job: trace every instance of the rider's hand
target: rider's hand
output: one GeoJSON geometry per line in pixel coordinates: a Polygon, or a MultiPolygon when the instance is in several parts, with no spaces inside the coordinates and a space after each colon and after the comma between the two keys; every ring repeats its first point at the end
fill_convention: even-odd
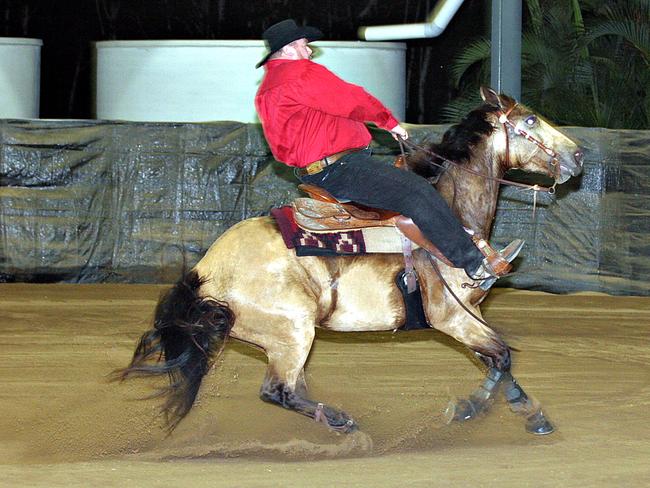
{"type": "Polygon", "coordinates": [[[394,139],[399,140],[398,138],[404,139],[404,140],[408,139],[408,132],[399,124],[389,131],[394,139]]]}

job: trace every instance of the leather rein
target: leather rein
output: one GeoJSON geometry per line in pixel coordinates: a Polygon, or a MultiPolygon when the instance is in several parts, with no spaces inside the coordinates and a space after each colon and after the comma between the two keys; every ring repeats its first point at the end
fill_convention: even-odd
{"type": "MultiPolygon", "coordinates": [[[[501,184],[523,188],[537,192],[541,191],[550,194],[554,194],[557,185],[560,170],[558,157],[556,152],[534,137],[524,130],[517,127],[508,117],[517,104],[514,104],[507,112],[497,111],[499,121],[503,126],[504,130],[506,150],[505,149],[506,167],[510,167],[510,140],[508,127],[511,128],[515,134],[523,137],[528,141],[534,144],[551,158],[549,165],[553,168],[553,174],[554,184],[549,187],[522,183],[481,173],[442,156],[431,150],[405,139],[399,138],[400,146],[405,145],[414,150],[422,151],[446,163],[454,166],[464,171],[483,178],[495,181],[501,184]]],[[[432,161],[428,161],[432,164],[444,169],[445,165],[432,161]]]]}

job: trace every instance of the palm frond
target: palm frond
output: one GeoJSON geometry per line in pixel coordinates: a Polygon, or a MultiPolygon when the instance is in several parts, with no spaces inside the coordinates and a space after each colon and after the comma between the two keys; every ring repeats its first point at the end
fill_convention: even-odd
{"type": "Polygon", "coordinates": [[[468,89],[458,97],[446,104],[441,110],[441,118],[443,123],[457,123],[466,115],[482,103],[478,90],[472,90],[468,89]]]}
{"type": "Polygon", "coordinates": [[[650,62],[650,22],[644,24],[631,21],[619,20],[611,20],[600,24],[591,29],[587,37],[591,43],[601,37],[610,35],[622,37],[636,48],[642,55],[646,62],[650,62]]]}
{"type": "MultiPolygon", "coordinates": [[[[572,0],[525,0],[529,15],[522,39],[522,101],[557,124],[623,128],[650,128],[650,0],[572,0]]],[[[460,94],[440,111],[445,122],[455,122],[480,102],[477,95],[479,86],[489,75],[490,42],[486,39],[478,39],[460,51],[451,68],[455,84],[460,94]]]]}
{"type": "Polygon", "coordinates": [[[466,47],[462,49],[452,63],[450,69],[454,86],[458,87],[464,75],[473,67],[477,64],[489,63],[491,55],[491,42],[485,38],[481,38],[472,42],[466,47]]]}
{"type": "Polygon", "coordinates": [[[530,21],[531,31],[535,33],[539,33],[544,25],[543,13],[538,0],[527,0],[526,3],[530,17],[530,21]]]}

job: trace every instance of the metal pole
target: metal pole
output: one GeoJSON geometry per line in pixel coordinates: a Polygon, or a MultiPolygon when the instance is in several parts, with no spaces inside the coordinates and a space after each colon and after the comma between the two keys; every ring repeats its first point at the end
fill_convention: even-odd
{"type": "Polygon", "coordinates": [[[439,0],[432,12],[429,15],[426,22],[422,23],[375,26],[363,26],[358,29],[358,34],[360,38],[368,41],[374,41],[404,39],[426,38],[435,37],[441,34],[445,29],[462,4],[464,0],[439,0]]]}
{"type": "Polygon", "coordinates": [[[507,94],[519,100],[521,96],[521,49],[522,27],[522,0],[492,0],[491,59],[491,85],[497,92],[507,94]]]}

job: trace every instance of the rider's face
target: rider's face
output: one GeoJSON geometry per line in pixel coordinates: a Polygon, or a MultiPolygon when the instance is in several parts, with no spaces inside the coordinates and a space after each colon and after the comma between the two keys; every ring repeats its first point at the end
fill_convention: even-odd
{"type": "Polygon", "coordinates": [[[301,59],[310,59],[313,51],[309,46],[307,38],[302,38],[292,42],[287,46],[291,48],[292,55],[292,59],[300,60],[301,59]]]}

